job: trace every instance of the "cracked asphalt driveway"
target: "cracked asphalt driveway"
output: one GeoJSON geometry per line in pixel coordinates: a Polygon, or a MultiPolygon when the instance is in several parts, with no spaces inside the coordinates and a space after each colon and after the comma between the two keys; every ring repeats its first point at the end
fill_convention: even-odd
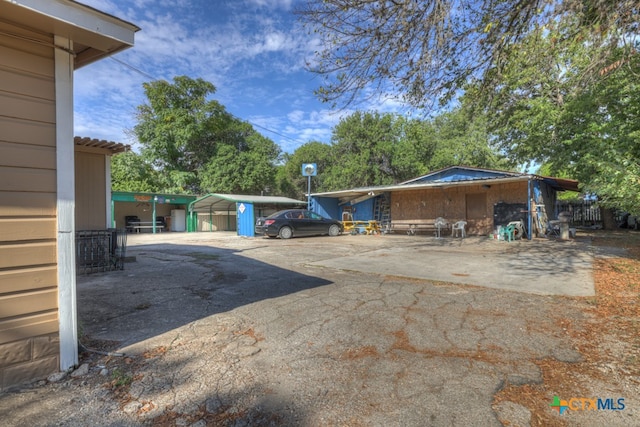
{"type": "MultiPolygon", "coordinates": [[[[119,425],[195,425],[408,426],[529,425],[532,416],[526,408],[516,405],[494,405],[493,395],[508,384],[534,384],[543,381],[536,360],[549,359],[578,363],[582,358],[564,329],[558,327],[561,317],[581,325],[585,315],[569,298],[559,295],[565,288],[570,295],[593,294],[588,244],[577,242],[496,242],[481,238],[459,240],[401,236],[347,236],[287,240],[238,237],[227,233],[167,234],[130,236],[127,255],[136,257],[121,271],[79,277],[78,304],[83,333],[97,341],[117,342],[117,350],[142,361],[133,365],[128,393],[119,406],[108,405],[109,396],[86,400],[83,412],[60,411],[59,425],[84,425],[92,417],[114,416],[119,425]],[[445,267],[433,259],[456,260],[445,267]],[[547,268],[548,260],[555,260],[555,268],[547,268]]],[[[49,425],[51,413],[40,419],[32,415],[30,425],[49,425]]],[[[18,424],[25,419],[9,418],[18,424]]]]}

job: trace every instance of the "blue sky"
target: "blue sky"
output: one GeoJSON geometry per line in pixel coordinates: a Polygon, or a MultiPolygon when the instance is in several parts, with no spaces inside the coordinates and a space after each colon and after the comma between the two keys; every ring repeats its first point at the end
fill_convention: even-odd
{"type": "MultiPolygon", "coordinates": [[[[75,71],[75,135],[133,144],[137,143],[128,131],[134,127],[136,107],[145,102],[142,84],[153,79],[172,80],[173,76],[184,75],[194,78],[202,78],[214,84],[217,90],[213,97],[224,105],[230,113],[253,124],[257,131],[276,142],[286,152],[292,152],[299,146],[311,140],[330,142],[331,130],[343,115],[351,114],[352,110],[334,111],[316,99],[312,92],[321,84],[320,77],[305,70],[305,62],[313,59],[313,52],[318,49],[318,39],[310,36],[292,12],[300,0],[79,0],[85,4],[130,22],[142,29],[136,34],[135,47],[75,71]]],[[[357,106],[362,110],[393,111],[398,106],[388,102],[377,105],[368,102],[357,106]]]]}

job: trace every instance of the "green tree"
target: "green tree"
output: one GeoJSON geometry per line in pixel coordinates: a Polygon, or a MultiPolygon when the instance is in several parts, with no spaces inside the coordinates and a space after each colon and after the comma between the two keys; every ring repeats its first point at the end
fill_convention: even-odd
{"type": "Polygon", "coordinates": [[[456,165],[460,165],[496,169],[513,169],[515,164],[507,159],[500,151],[498,146],[493,142],[488,130],[486,115],[478,113],[468,106],[463,99],[463,104],[454,110],[439,115],[430,122],[431,133],[429,137],[433,140],[430,158],[424,160],[429,170],[434,170],[456,165]]]}
{"type": "Polygon", "coordinates": [[[596,80],[585,80],[586,70],[592,65],[585,56],[590,48],[578,39],[571,44],[558,44],[557,40],[564,37],[567,30],[559,26],[547,34],[529,38],[523,42],[519,51],[513,51],[509,58],[509,64],[502,72],[500,85],[486,104],[491,114],[491,130],[513,161],[546,164],[552,174],[569,176],[580,181],[585,191],[597,194],[603,206],[640,212],[640,122],[640,78],[636,71],[640,63],[637,55],[629,58],[619,49],[617,60],[612,66],[600,70],[602,76],[596,80]],[[538,57],[537,63],[545,66],[534,65],[528,60],[532,57],[538,57]]]}
{"type": "Polygon", "coordinates": [[[129,151],[112,156],[111,161],[111,178],[113,191],[142,192],[153,192],[160,191],[161,185],[159,181],[159,176],[149,163],[144,160],[141,156],[132,151],[129,151]]]}
{"type": "Polygon", "coordinates": [[[258,194],[275,185],[275,166],[280,154],[279,148],[270,140],[257,133],[251,125],[235,118],[218,102],[209,98],[215,93],[215,86],[201,79],[193,79],[180,75],[171,83],[161,80],[143,84],[148,102],[138,107],[138,122],[134,128],[134,132],[142,146],[142,155],[159,172],[159,184],[162,190],[173,193],[234,192],[258,194]]]}
{"type": "Polygon", "coordinates": [[[179,192],[196,193],[200,191],[198,172],[216,152],[218,143],[229,139],[228,130],[233,119],[217,101],[208,99],[216,90],[212,84],[201,79],[194,79],[184,76],[174,77],[174,84],[161,80],[143,84],[148,103],[138,106],[137,121],[133,131],[142,146],[142,155],[153,164],[156,169],[162,172],[165,188],[171,188],[179,192]]]}
{"type": "Polygon", "coordinates": [[[276,164],[280,155],[280,149],[274,142],[254,131],[250,125],[245,123],[238,123],[235,127],[235,132],[242,134],[243,138],[233,138],[234,143],[228,143],[220,144],[215,154],[206,165],[201,174],[201,186],[205,192],[213,192],[243,194],[262,194],[269,193],[275,188],[276,164]]]}
{"type": "Polygon", "coordinates": [[[429,121],[408,119],[400,115],[357,112],[343,119],[333,130],[330,166],[324,171],[319,171],[322,175],[321,181],[324,188],[332,190],[362,186],[383,185],[399,183],[434,170],[454,165],[462,165],[493,168],[506,168],[511,165],[490,142],[485,120],[482,115],[472,116],[470,110],[461,107],[429,121]]]}
{"type": "Polygon", "coordinates": [[[318,192],[329,191],[325,183],[325,176],[332,166],[331,145],[316,141],[311,141],[300,146],[292,153],[287,153],[283,156],[284,164],[278,168],[277,179],[277,187],[281,194],[300,200],[305,200],[308,189],[308,182],[307,178],[302,176],[301,164],[310,163],[315,163],[319,174],[311,179],[311,192],[318,192]]]}
{"type": "Polygon", "coordinates": [[[414,177],[425,170],[425,161],[432,153],[433,141],[422,127],[426,126],[423,122],[407,119],[399,115],[387,113],[383,114],[372,112],[357,112],[344,118],[334,127],[332,137],[332,166],[323,177],[326,188],[333,190],[352,187],[394,184],[414,177]]]}
{"type": "Polygon", "coordinates": [[[636,0],[430,0],[426,1],[408,0],[381,1],[361,0],[308,0],[297,12],[308,27],[321,42],[321,46],[309,68],[325,77],[325,83],[316,91],[321,100],[348,105],[360,95],[384,93],[396,95],[411,105],[421,107],[439,99],[445,102],[455,97],[470,79],[481,79],[487,89],[494,87],[508,56],[524,38],[533,33],[545,34],[548,26],[559,22],[569,26],[570,38],[558,39],[558,43],[571,43],[573,38],[581,38],[589,48],[590,67],[585,69],[585,79],[599,79],[598,70],[613,63],[612,47],[625,46],[625,57],[633,56],[635,49],[634,42],[640,10],[636,0]]]}

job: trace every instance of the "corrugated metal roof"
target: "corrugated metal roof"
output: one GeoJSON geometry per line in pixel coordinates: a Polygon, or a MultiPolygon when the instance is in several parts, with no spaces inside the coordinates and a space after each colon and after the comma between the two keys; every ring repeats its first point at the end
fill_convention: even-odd
{"type": "Polygon", "coordinates": [[[210,193],[197,199],[189,205],[189,210],[193,212],[226,211],[236,209],[236,203],[251,203],[255,205],[306,205],[307,201],[301,201],[285,197],[277,196],[243,195],[210,193]]]}
{"type": "Polygon", "coordinates": [[[107,150],[114,154],[123,152],[128,151],[131,149],[130,145],[104,140],[76,136],[74,139],[74,144],[78,146],[88,147],[102,149],[107,150]]]}
{"type": "MultiPolygon", "coordinates": [[[[342,204],[355,199],[360,202],[378,195],[383,192],[407,191],[434,188],[448,188],[473,184],[477,184],[477,180],[466,180],[464,181],[440,182],[420,182],[413,184],[399,184],[384,186],[375,186],[321,193],[313,193],[312,197],[322,197],[339,198],[342,204]]],[[[523,181],[529,180],[529,176],[524,175],[522,176],[500,178],[485,178],[484,181],[495,183],[501,183],[523,181]]]]}
{"type": "Polygon", "coordinates": [[[521,176],[525,175],[524,173],[508,171],[473,167],[461,166],[453,166],[434,171],[422,176],[406,181],[400,184],[409,184],[421,182],[440,182],[467,181],[521,176]]]}
{"type": "Polygon", "coordinates": [[[558,190],[578,191],[578,181],[551,177],[544,177],[531,174],[456,166],[439,170],[423,176],[399,184],[379,186],[362,187],[338,191],[318,193],[312,193],[312,197],[323,197],[338,198],[342,204],[355,200],[360,202],[378,195],[383,192],[417,190],[431,188],[446,188],[476,184],[480,181],[484,181],[488,183],[502,183],[535,180],[542,180],[558,190]],[[470,173],[465,174],[466,170],[470,173]]]}

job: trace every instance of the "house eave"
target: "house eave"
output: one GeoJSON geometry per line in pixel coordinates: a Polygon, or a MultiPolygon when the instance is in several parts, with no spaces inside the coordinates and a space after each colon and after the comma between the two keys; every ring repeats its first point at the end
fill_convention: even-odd
{"type": "Polygon", "coordinates": [[[79,68],[134,45],[134,34],[141,29],[130,23],[77,2],[70,0],[0,0],[0,19],[7,23],[39,33],[63,37],[73,41],[74,69],[79,68]]]}

